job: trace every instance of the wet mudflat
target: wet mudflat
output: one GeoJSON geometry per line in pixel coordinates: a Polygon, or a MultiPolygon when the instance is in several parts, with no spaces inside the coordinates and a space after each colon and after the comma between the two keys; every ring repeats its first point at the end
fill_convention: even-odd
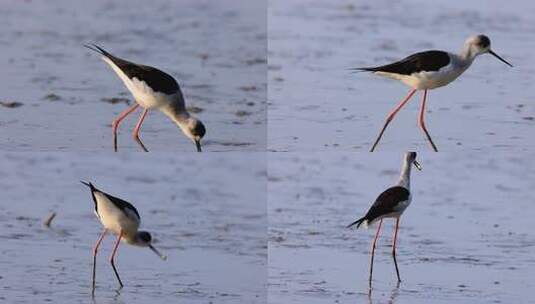
{"type": "Polygon", "coordinates": [[[90,154],[60,153],[2,153],[0,175],[2,198],[0,202],[0,299],[10,303],[46,302],[61,303],[127,303],[135,302],[158,303],[182,302],[193,303],[266,303],[266,201],[264,156],[253,154],[204,157],[178,156],[171,154],[154,154],[150,161],[136,153],[114,157],[90,154]],[[141,215],[141,229],[151,232],[155,240],[154,245],[169,257],[164,262],[148,249],[131,246],[124,243],[120,245],[116,263],[125,287],[120,290],[108,260],[115,238],[109,235],[102,244],[97,263],[97,287],[94,300],[90,297],[92,254],[92,248],[102,228],[93,212],[94,208],[89,190],[78,181],[89,180],[103,190],[133,203],[141,215]],[[50,212],[58,212],[49,229],[45,228],[42,223],[50,212]]]}
{"type": "MultiPolygon", "coordinates": [[[[384,0],[370,2],[309,0],[303,1],[276,1],[269,2],[268,14],[269,65],[268,69],[269,97],[269,149],[277,151],[368,151],[384,122],[386,115],[410,91],[403,84],[368,73],[351,73],[348,68],[381,65],[401,59],[413,53],[430,49],[440,49],[453,52],[459,51],[468,36],[483,33],[489,35],[494,50],[513,64],[512,69],[488,54],[478,57],[469,70],[452,84],[429,92],[426,117],[428,129],[440,151],[497,149],[504,150],[527,150],[534,147],[532,136],[535,119],[535,94],[532,88],[535,59],[532,50],[535,46],[532,34],[535,29],[533,18],[535,7],[531,1],[510,1],[505,7],[501,1],[474,1],[466,2],[407,0],[395,2],[384,0]]],[[[377,151],[403,151],[407,149],[427,149],[424,135],[417,127],[417,115],[421,97],[419,93],[398,115],[385,134],[377,151]]]]}
{"type": "MultiPolygon", "coordinates": [[[[111,121],[135,101],[120,80],[98,55],[83,47],[84,43],[96,43],[118,56],[131,61],[157,67],[175,77],[181,86],[190,111],[204,122],[208,130],[204,143],[206,151],[246,150],[251,151],[266,150],[266,10],[263,1],[140,1],[74,1],[62,0],[51,3],[40,1],[5,1],[0,12],[0,66],[3,71],[0,76],[0,128],[8,130],[0,139],[0,144],[4,150],[40,150],[95,151],[112,149],[111,121]]],[[[157,110],[149,114],[143,125],[141,137],[149,151],[195,151],[194,145],[184,137],[174,123],[157,110]]],[[[119,145],[123,150],[141,151],[130,135],[141,113],[138,111],[125,120],[120,128],[119,145]]]]}
{"type": "Polygon", "coordinates": [[[369,251],[376,225],[368,230],[351,230],[344,227],[366,213],[379,193],[396,182],[402,155],[390,153],[366,154],[356,156],[352,154],[314,153],[306,155],[291,153],[287,155],[270,155],[268,216],[269,220],[269,303],[531,303],[535,268],[535,237],[532,220],[535,215],[533,188],[535,184],[535,168],[530,160],[534,155],[503,154],[483,155],[476,153],[452,154],[424,154],[418,156],[424,170],[412,172],[412,203],[402,216],[397,248],[397,256],[402,282],[398,288],[391,254],[392,220],[385,220],[375,257],[373,289],[370,297],[368,286],[369,251]]]}

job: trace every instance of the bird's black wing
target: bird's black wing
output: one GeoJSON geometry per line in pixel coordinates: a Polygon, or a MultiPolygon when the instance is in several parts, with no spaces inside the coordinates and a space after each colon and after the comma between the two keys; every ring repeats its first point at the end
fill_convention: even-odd
{"type": "Polygon", "coordinates": [[[451,60],[449,55],[447,52],[435,50],[431,50],[414,54],[399,61],[386,65],[374,67],[355,68],[351,70],[358,71],[383,72],[405,75],[409,75],[423,71],[437,71],[441,68],[449,64],[451,60]]]}
{"type": "Polygon", "coordinates": [[[401,202],[408,201],[410,194],[409,190],[403,187],[399,186],[394,186],[386,190],[379,195],[374,203],[370,208],[364,217],[364,218],[370,222],[379,217],[383,215],[391,213],[396,211],[397,205],[401,202]]]}
{"type": "Polygon", "coordinates": [[[84,184],[90,187],[92,195],[95,205],[95,211],[98,215],[97,207],[97,203],[96,198],[94,194],[95,192],[99,192],[106,196],[116,207],[127,214],[126,210],[129,210],[135,213],[135,214],[140,220],[140,216],[137,210],[133,205],[128,202],[121,199],[113,196],[100,190],[95,187],[90,183],[82,182],[84,184]]]}
{"type": "Polygon", "coordinates": [[[145,81],[155,92],[159,92],[167,94],[173,94],[179,92],[180,90],[178,83],[172,76],[160,70],[153,67],[134,63],[114,56],[97,45],[91,44],[93,45],[84,45],[88,48],[99,53],[108,58],[116,65],[130,78],[136,78],[141,81],[145,81]]]}
{"type": "Polygon", "coordinates": [[[100,191],[102,193],[116,206],[124,212],[127,210],[133,211],[138,218],[139,220],[140,218],[140,216],[137,210],[133,205],[128,202],[121,199],[113,196],[104,192],[100,191]]]}

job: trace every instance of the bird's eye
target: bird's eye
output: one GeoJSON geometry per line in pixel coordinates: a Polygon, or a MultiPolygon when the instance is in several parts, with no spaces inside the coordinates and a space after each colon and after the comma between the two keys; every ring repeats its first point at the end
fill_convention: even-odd
{"type": "Polygon", "coordinates": [[[192,131],[193,134],[202,138],[205,135],[206,131],[206,130],[203,124],[199,122],[200,123],[197,123],[192,131]]]}
{"type": "Polygon", "coordinates": [[[141,232],[139,235],[140,239],[145,242],[147,243],[151,242],[151,235],[149,233],[145,232],[141,232]]]}
{"type": "Polygon", "coordinates": [[[482,48],[486,48],[490,46],[490,39],[488,37],[484,36],[480,36],[477,42],[477,45],[482,48]]]}

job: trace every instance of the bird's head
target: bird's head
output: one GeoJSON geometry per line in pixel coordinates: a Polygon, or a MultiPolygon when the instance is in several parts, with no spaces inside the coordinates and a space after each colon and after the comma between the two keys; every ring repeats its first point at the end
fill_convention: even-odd
{"type": "Polygon", "coordinates": [[[417,153],[415,152],[406,152],[405,155],[405,159],[408,165],[413,164],[418,170],[422,170],[422,166],[420,164],[416,159],[417,153]]]}
{"type": "Polygon", "coordinates": [[[488,53],[492,55],[504,63],[512,67],[512,65],[506,61],[494,52],[492,51],[491,46],[491,41],[487,36],[483,35],[476,35],[468,38],[465,43],[465,47],[469,50],[469,54],[474,58],[479,55],[488,53]]]}
{"type": "Polygon", "coordinates": [[[167,257],[159,252],[152,244],[152,237],[150,233],[146,231],[138,231],[135,238],[134,242],[131,244],[142,247],[147,247],[150,249],[159,256],[162,260],[166,260],[168,258],[167,257]]]}
{"type": "Polygon", "coordinates": [[[201,141],[206,133],[206,129],[203,123],[198,119],[190,115],[186,120],[180,123],[179,125],[184,134],[193,141],[196,146],[198,152],[202,152],[201,145],[201,141]]]}

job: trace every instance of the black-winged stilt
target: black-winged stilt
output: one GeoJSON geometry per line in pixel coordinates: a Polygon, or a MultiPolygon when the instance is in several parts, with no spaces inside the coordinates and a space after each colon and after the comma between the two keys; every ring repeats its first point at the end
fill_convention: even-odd
{"type": "Polygon", "coordinates": [[[399,179],[396,185],[389,188],[380,194],[366,214],[361,218],[346,227],[349,228],[355,225],[358,229],[363,223],[365,227],[379,220],[379,224],[371,248],[371,256],[369,278],[370,285],[371,284],[373,268],[374,254],[376,246],[376,242],[379,235],[383,219],[386,218],[395,218],[396,222],[393,239],[392,252],[392,256],[394,261],[398,282],[401,282],[396,257],[396,243],[400,217],[404,211],[410,204],[412,198],[410,190],[410,178],[411,166],[413,165],[420,171],[422,166],[416,161],[416,152],[406,152],[404,156],[403,163],[399,179]]]}
{"type": "Polygon", "coordinates": [[[120,241],[122,240],[132,245],[149,248],[157,254],[162,260],[166,260],[167,256],[163,255],[151,244],[152,238],[150,233],[145,231],[137,231],[141,220],[138,212],[132,204],[99,190],[91,183],[80,181],[90,189],[95,208],[94,212],[104,227],[104,229],[97,241],[93,250],[93,264],[92,287],[92,294],[95,289],[96,267],[96,258],[99,246],[108,231],[119,236],[116,241],[110,258],[110,262],[117,278],[121,289],[123,285],[115,266],[114,260],[120,241]]]}
{"type": "Polygon", "coordinates": [[[448,84],[453,81],[469,68],[472,63],[477,56],[483,54],[488,53],[494,56],[506,64],[512,67],[512,65],[492,51],[490,39],[484,35],[476,35],[467,39],[461,52],[457,54],[436,50],[426,51],[414,54],[397,62],[381,66],[375,67],[354,68],[353,71],[367,71],[398,80],[412,88],[408,94],[388,115],[385,123],[371,149],[370,152],[374,151],[388,125],[401,108],[407,103],[417,90],[423,90],[422,100],[418,119],[418,123],[434,151],[439,151],[433,142],[425,126],[424,117],[427,93],[428,90],[434,89],[448,84]]]}
{"type": "Polygon", "coordinates": [[[117,152],[117,130],[122,120],[140,106],[144,109],[138,122],[133,132],[133,136],[136,141],[142,148],[145,152],[149,152],[139,138],[139,130],[149,110],[157,108],[177,124],[185,135],[195,143],[198,152],[201,152],[201,140],[206,132],[205,127],[201,121],[194,117],[186,110],[184,98],[180,88],[178,84],[174,78],[166,73],[153,67],[133,63],[117,57],[94,44],[84,46],[101,54],[103,60],[111,66],[114,71],[121,79],[125,85],[132,94],[136,102],[136,104],[124,111],[112,122],[114,149],[117,152]]]}

